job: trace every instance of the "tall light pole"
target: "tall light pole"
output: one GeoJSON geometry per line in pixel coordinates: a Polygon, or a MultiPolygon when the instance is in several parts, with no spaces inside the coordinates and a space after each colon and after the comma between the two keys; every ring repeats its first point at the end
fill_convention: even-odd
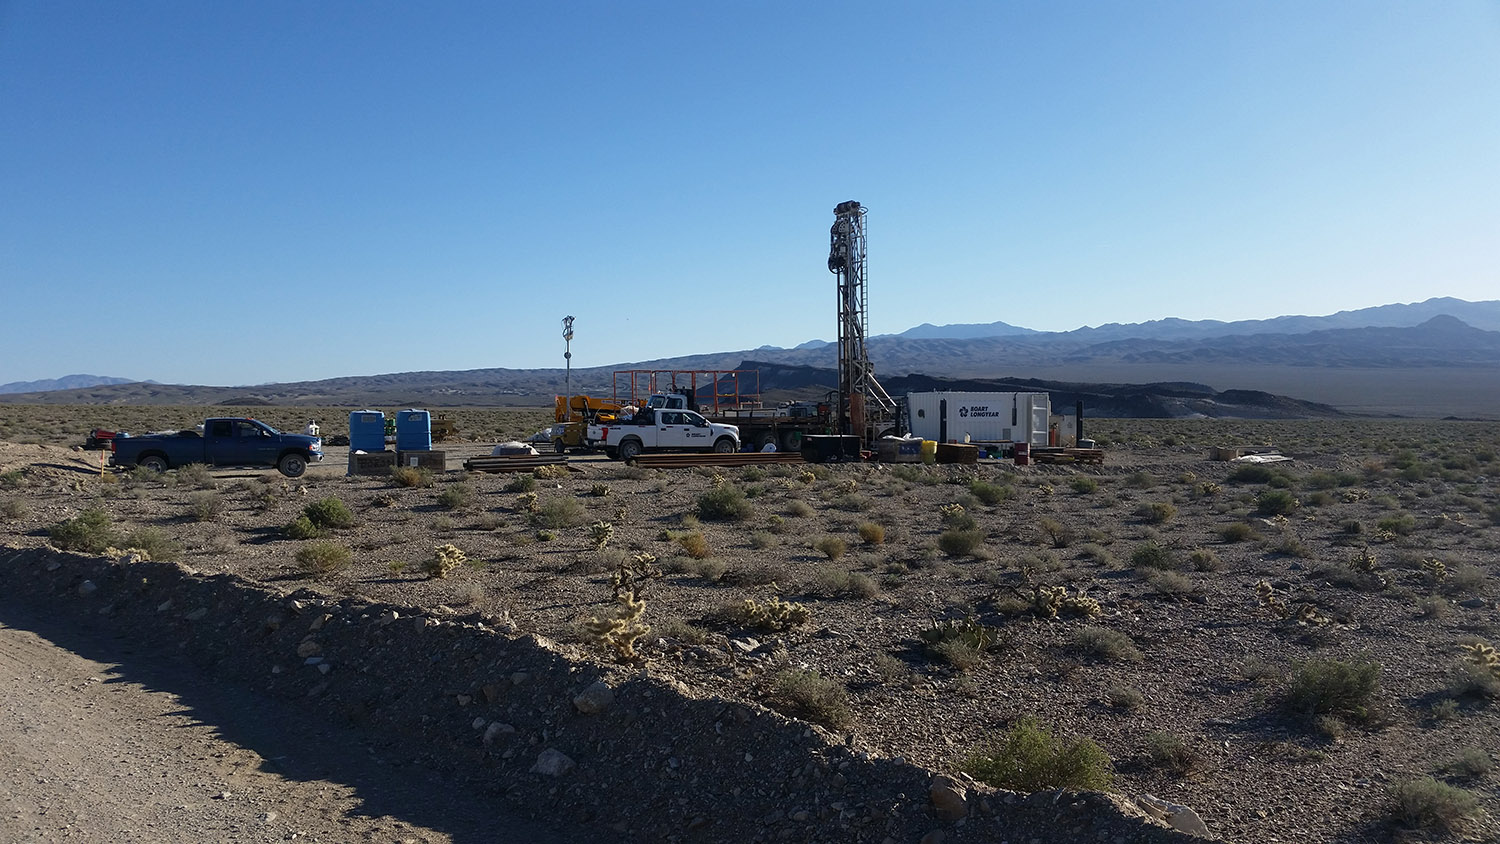
{"type": "Polygon", "coordinates": [[[563,328],[562,335],[565,342],[565,390],[566,394],[565,415],[565,422],[571,422],[571,387],[570,383],[571,365],[571,357],[570,344],[573,337],[573,328],[574,316],[568,315],[563,318],[562,322],[563,328]]]}

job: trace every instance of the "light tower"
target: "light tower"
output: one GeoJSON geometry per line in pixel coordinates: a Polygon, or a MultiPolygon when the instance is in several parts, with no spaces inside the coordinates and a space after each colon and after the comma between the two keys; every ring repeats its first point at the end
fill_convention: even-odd
{"type": "Polygon", "coordinates": [[[566,421],[571,421],[572,412],[571,407],[571,387],[570,383],[571,365],[571,357],[570,344],[573,337],[573,327],[574,318],[571,314],[563,318],[562,323],[563,328],[562,335],[565,342],[565,409],[566,421]]]}
{"type": "Polygon", "coordinates": [[[831,228],[828,269],[837,275],[838,311],[838,386],[837,409],[839,433],[859,435],[866,443],[874,439],[878,429],[883,432],[886,422],[894,412],[895,404],[876,379],[865,345],[867,314],[866,271],[866,209],[855,200],[838,203],[834,210],[836,220],[831,228]]]}

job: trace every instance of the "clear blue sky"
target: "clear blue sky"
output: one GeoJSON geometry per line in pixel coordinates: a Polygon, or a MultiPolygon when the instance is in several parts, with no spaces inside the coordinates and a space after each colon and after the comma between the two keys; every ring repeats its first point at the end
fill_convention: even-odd
{"type": "Polygon", "coordinates": [[[562,366],[561,316],[577,316],[574,362],[579,367],[833,338],[836,290],[824,264],[833,205],[854,198],[869,207],[869,332],[879,335],[926,323],[999,321],[1048,330],[1167,317],[1232,319],[1311,314],[1441,296],[1500,298],[1500,2],[1380,2],[739,2],[57,2],[0,0],[0,383],[86,372],[180,383],[243,384],[432,369],[562,366]]]}

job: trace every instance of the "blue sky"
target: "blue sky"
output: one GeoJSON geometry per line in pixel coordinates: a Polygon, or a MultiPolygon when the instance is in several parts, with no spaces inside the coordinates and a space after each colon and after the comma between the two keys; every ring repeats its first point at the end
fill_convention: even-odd
{"type": "Polygon", "coordinates": [[[181,383],[245,384],[403,371],[562,366],[561,317],[575,315],[574,364],[581,367],[834,337],[835,285],[824,264],[833,205],[854,198],[869,208],[869,332],[879,335],[926,323],[1000,321],[1046,330],[1168,317],[1234,319],[1311,314],[1440,296],[1500,299],[1500,2],[1225,2],[743,3],[53,2],[0,0],[0,307],[6,315],[0,383],[86,372],[181,383]]]}

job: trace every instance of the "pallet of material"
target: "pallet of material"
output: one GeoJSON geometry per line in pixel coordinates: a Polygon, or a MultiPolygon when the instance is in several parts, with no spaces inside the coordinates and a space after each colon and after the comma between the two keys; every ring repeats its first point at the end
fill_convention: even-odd
{"type": "Polygon", "coordinates": [[[464,468],[471,471],[495,473],[528,472],[544,466],[559,465],[567,466],[567,456],[555,455],[506,455],[473,457],[464,462],[464,468]]]}
{"type": "Polygon", "coordinates": [[[710,466],[726,466],[733,467],[806,462],[800,452],[755,452],[751,453],[695,453],[643,454],[634,460],[635,465],[645,468],[664,468],[710,466]]]}
{"type": "Polygon", "coordinates": [[[1104,461],[1104,451],[1100,449],[1068,448],[1059,449],[1033,450],[1031,456],[1032,461],[1039,464],[1061,464],[1078,463],[1098,465],[1102,465],[1104,461]]]}

